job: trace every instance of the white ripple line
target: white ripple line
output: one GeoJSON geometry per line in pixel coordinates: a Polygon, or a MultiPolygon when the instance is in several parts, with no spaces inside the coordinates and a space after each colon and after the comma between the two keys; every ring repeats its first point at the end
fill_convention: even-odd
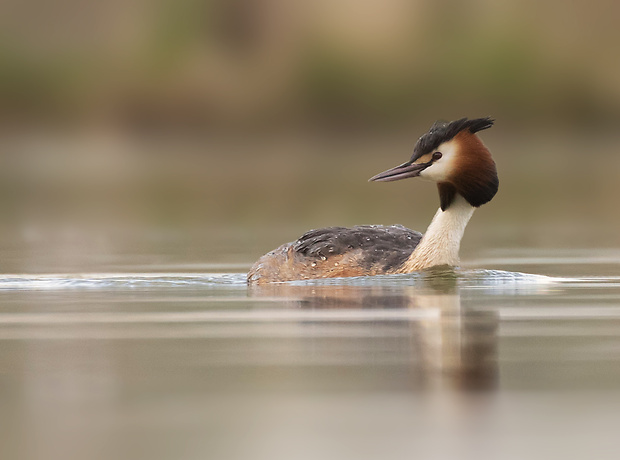
{"type": "Polygon", "coordinates": [[[313,311],[281,311],[273,310],[230,312],[213,311],[133,313],[90,313],[24,314],[0,314],[0,325],[41,324],[103,324],[107,323],[120,324],[153,323],[232,322],[286,322],[302,320],[311,321],[347,321],[366,322],[379,321],[439,319],[440,313],[437,308],[427,310],[373,310],[369,311],[359,310],[313,311]]]}

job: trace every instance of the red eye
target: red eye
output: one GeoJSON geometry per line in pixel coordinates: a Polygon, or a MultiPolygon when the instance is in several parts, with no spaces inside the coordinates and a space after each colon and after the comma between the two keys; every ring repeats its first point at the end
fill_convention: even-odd
{"type": "Polygon", "coordinates": [[[434,152],[432,156],[432,160],[435,161],[441,158],[442,157],[442,153],[440,152],[434,152]]]}

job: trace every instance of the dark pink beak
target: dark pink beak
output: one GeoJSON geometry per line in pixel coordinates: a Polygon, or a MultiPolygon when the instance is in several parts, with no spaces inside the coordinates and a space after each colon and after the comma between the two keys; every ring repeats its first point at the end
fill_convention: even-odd
{"type": "Polygon", "coordinates": [[[431,163],[416,164],[416,163],[407,162],[403,164],[378,174],[369,179],[369,181],[394,181],[412,177],[416,177],[419,176],[420,172],[427,168],[431,163]]]}

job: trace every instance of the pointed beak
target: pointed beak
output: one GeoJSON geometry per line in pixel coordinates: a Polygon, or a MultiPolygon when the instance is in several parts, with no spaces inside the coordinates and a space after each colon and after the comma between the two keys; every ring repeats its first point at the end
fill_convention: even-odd
{"type": "Polygon", "coordinates": [[[394,181],[412,177],[418,177],[422,171],[430,165],[430,163],[423,163],[419,164],[408,162],[390,169],[376,175],[369,179],[369,181],[384,181],[382,182],[394,181]]]}

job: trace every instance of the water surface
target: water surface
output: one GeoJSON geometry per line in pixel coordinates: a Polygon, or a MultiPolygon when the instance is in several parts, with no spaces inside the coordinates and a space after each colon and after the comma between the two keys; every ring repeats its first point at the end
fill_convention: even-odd
{"type": "Polygon", "coordinates": [[[199,272],[177,265],[139,272],[124,270],[114,273],[10,274],[0,275],[0,401],[13,422],[4,432],[11,458],[225,458],[407,458],[474,458],[485,452],[492,458],[579,458],[595,449],[600,459],[618,447],[615,434],[620,376],[620,280],[617,255],[565,251],[535,256],[516,251],[469,262],[463,269],[406,275],[309,281],[247,287],[244,272],[218,272],[219,265],[199,272]]]}

